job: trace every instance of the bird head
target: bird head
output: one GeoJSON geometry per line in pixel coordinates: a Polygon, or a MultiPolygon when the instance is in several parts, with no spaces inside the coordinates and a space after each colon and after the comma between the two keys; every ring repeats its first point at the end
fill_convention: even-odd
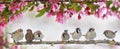
{"type": "Polygon", "coordinates": [[[16,30],[19,32],[23,32],[23,29],[19,28],[21,29],[16,30]]]}
{"type": "Polygon", "coordinates": [[[37,30],[39,31],[36,31],[37,34],[41,34],[41,31],[37,30]]]}
{"type": "Polygon", "coordinates": [[[76,32],[79,33],[80,33],[81,29],[80,28],[76,28],[76,32]]]}
{"type": "Polygon", "coordinates": [[[32,33],[32,30],[31,29],[27,29],[27,33],[32,33]]]}
{"type": "Polygon", "coordinates": [[[105,36],[107,32],[108,35],[108,30],[105,30],[103,33],[105,36]]]}
{"type": "Polygon", "coordinates": [[[65,33],[69,32],[67,31],[69,30],[64,30],[65,33]]]}
{"type": "Polygon", "coordinates": [[[90,28],[89,31],[94,31],[95,29],[94,28],[90,28]]]}

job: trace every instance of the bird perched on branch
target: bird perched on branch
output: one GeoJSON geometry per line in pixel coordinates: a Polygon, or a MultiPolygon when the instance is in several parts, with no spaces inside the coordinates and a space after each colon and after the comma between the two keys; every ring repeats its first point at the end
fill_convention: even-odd
{"type": "Polygon", "coordinates": [[[27,34],[26,32],[25,38],[27,42],[28,43],[32,43],[32,42],[34,38],[34,36],[31,29],[27,29],[27,34]]]}
{"type": "Polygon", "coordinates": [[[12,37],[15,43],[19,41],[20,40],[22,40],[24,36],[23,31],[23,29],[19,28],[21,29],[18,29],[12,33],[10,33],[11,35],[11,39],[12,37]]]}
{"type": "Polygon", "coordinates": [[[63,31],[61,38],[62,36],[62,41],[66,41],[69,40],[70,37],[68,33],[68,30],[64,30],[64,33],[63,31]]]}
{"type": "Polygon", "coordinates": [[[41,43],[42,41],[42,40],[44,37],[42,33],[40,32],[42,31],[37,30],[39,31],[34,32],[34,39],[36,40],[40,40],[41,43]]]}
{"type": "Polygon", "coordinates": [[[90,28],[88,32],[86,33],[85,38],[88,40],[92,40],[96,37],[96,33],[94,28],[90,28]]]}
{"type": "Polygon", "coordinates": [[[114,32],[110,30],[106,30],[102,33],[109,39],[113,39],[113,40],[108,43],[112,45],[115,44],[115,40],[113,38],[115,38],[115,35],[117,31],[114,32]]]}
{"type": "Polygon", "coordinates": [[[114,32],[110,30],[106,30],[102,33],[109,39],[113,39],[114,38],[117,31],[114,32]]]}
{"type": "Polygon", "coordinates": [[[77,30],[72,33],[71,34],[74,41],[75,39],[78,40],[80,40],[78,39],[82,36],[81,29],[80,28],[76,28],[76,29],[77,30]]]}

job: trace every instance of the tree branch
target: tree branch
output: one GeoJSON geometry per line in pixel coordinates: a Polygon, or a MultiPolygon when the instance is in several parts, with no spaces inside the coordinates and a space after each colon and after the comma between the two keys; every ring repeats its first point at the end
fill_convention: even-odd
{"type": "MultiPolygon", "coordinates": [[[[96,44],[103,43],[110,44],[112,42],[109,40],[93,40],[95,41],[92,40],[90,41],[47,41],[37,42],[33,41],[31,44],[96,44]]],[[[25,45],[29,43],[24,42],[18,42],[20,43],[15,43],[15,45],[25,45]]],[[[119,45],[120,47],[120,42],[114,41],[113,45],[119,45]]]]}

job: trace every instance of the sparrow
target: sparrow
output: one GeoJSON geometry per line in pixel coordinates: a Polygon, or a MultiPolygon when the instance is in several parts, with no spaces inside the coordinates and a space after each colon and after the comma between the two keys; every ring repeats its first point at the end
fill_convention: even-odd
{"type": "Polygon", "coordinates": [[[62,36],[62,41],[66,41],[69,40],[70,37],[68,33],[68,30],[64,30],[64,33],[63,31],[61,38],[62,36]]]}
{"type": "Polygon", "coordinates": [[[21,29],[18,29],[15,31],[11,33],[10,34],[12,39],[13,37],[14,43],[18,42],[18,41],[23,39],[24,35],[23,33],[23,29],[19,28],[21,29]]]}
{"type": "Polygon", "coordinates": [[[109,39],[113,39],[114,38],[117,31],[114,32],[110,30],[106,30],[102,33],[109,39]]]}
{"type": "Polygon", "coordinates": [[[42,40],[44,37],[42,33],[40,32],[42,31],[37,30],[39,31],[34,32],[34,39],[36,40],[40,40],[41,43],[42,41],[42,40]]]}
{"type": "Polygon", "coordinates": [[[72,32],[74,33],[71,33],[73,40],[76,40],[74,39],[79,40],[82,35],[81,30],[80,28],[76,28],[76,31],[72,32]]]}
{"type": "Polygon", "coordinates": [[[85,38],[88,40],[92,40],[96,37],[96,33],[94,28],[90,28],[88,32],[86,33],[85,38]]]}
{"type": "Polygon", "coordinates": [[[25,38],[27,43],[32,43],[32,42],[34,38],[34,36],[31,29],[27,29],[27,34],[26,32],[25,38]]]}

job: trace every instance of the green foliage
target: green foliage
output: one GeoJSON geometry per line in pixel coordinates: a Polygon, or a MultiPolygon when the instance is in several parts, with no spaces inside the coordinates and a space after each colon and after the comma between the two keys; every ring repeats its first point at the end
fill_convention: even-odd
{"type": "Polygon", "coordinates": [[[90,4],[87,6],[90,7],[91,11],[92,14],[94,11],[97,11],[95,10],[99,8],[99,6],[98,5],[90,4]]]}
{"type": "Polygon", "coordinates": [[[77,4],[79,3],[73,3],[70,8],[70,9],[75,10],[78,12],[79,11],[83,8],[77,4]]]}
{"type": "Polygon", "coordinates": [[[34,7],[33,5],[29,10],[29,11],[33,11],[34,7]]]}
{"type": "Polygon", "coordinates": [[[37,12],[39,12],[36,16],[36,17],[40,17],[44,15],[45,11],[45,9],[40,10],[37,12]]]}
{"type": "Polygon", "coordinates": [[[58,10],[63,11],[64,11],[64,9],[63,4],[60,4],[60,9],[58,10]]]}
{"type": "Polygon", "coordinates": [[[48,12],[50,10],[50,6],[49,5],[46,9],[45,7],[45,11],[48,12]]]}
{"type": "Polygon", "coordinates": [[[106,6],[110,6],[110,4],[114,3],[112,2],[114,1],[106,1],[106,6]]]}
{"type": "Polygon", "coordinates": [[[111,10],[114,11],[118,11],[118,9],[119,7],[112,6],[111,10]]]}

